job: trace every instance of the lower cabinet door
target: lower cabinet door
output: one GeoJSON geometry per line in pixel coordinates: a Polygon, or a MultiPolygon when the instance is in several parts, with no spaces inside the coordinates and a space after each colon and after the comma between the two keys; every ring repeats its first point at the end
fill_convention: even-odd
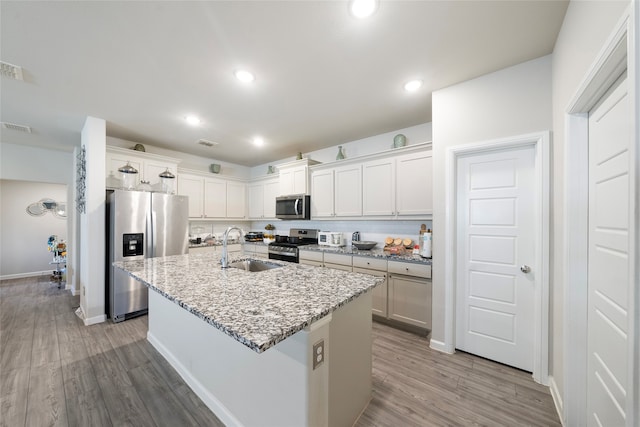
{"type": "Polygon", "coordinates": [[[425,279],[418,279],[406,276],[402,276],[390,275],[388,280],[389,285],[388,294],[388,318],[427,329],[431,329],[432,284],[431,280],[425,279]]]}
{"type": "Polygon", "coordinates": [[[372,292],[372,314],[375,315],[386,318],[388,313],[387,294],[388,286],[387,273],[384,271],[373,270],[355,267],[353,267],[353,272],[362,273],[385,278],[384,282],[374,288],[372,292]]]}

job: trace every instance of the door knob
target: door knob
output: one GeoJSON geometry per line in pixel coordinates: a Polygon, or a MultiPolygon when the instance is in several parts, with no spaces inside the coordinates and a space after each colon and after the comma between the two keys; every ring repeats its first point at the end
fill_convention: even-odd
{"type": "Polygon", "coordinates": [[[524,273],[528,273],[532,270],[531,269],[528,265],[522,265],[520,268],[520,270],[524,273]]]}

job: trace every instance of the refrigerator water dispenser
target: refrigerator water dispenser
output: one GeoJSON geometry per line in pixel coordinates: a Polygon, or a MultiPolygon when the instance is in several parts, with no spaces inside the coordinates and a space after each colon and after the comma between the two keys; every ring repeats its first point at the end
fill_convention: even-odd
{"type": "Polygon", "coordinates": [[[133,234],[123,234],[123,257],[127,257],[134,256],[144,255],[144,233],[135,233],[133,234]]]}

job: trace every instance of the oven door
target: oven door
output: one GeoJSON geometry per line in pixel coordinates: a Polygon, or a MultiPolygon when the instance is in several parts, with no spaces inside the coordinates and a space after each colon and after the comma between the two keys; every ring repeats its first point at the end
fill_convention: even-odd
{"type": "Polygon", "coordinates": [[[296,263],[299,263],[299,252],[297,248],[293,247],[287,247],[269,246],[268,251],[268,258],[271,259],[284,261],[296,263]]]}

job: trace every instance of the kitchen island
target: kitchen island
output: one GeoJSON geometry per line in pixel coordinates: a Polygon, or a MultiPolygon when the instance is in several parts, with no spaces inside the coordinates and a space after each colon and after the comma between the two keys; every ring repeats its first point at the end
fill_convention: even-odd
{"type": "MultiPolygon", "coordinates": [[[[381,281],[373,276],[275,261],[264,261],[278,267],[264,271],[252,272],[235,268],[221,269],[218,256],[209,253],[146,259],[113,264],[149,287],[149,323],[148,340],[171,364],[214,413],[227,425],[266,426],[351,426],[369,402],[371,392],[371,289],[381,281]]],[[[230,262],[248,258],[237,254],[230,262]]]]}

